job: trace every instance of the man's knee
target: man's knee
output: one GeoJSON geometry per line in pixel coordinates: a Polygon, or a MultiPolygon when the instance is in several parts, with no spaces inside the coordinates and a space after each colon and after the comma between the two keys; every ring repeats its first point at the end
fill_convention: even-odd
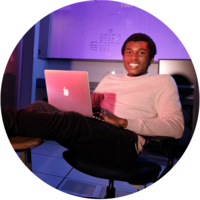
{"type": "Polygon", "coordinates": [[[36,107],[41,107],[42,106],[43,107],[47,105],[48,103],[45,102],[40,100],[36,100],[38,101],[35,101],[32,105],[36,107]]]}
{"type": "Polygon", "coordinates": [[[49,104],[47,102],[40,100],[35,101],[33,104],[37,104],[35,105],[39,104],[42,105],[40,104],[44,105],[49,104]]]}
{"type": "Polygon", "coordinates": [[[48,109],[48,103],[47,103],[43,101],[37,100],[39,101],[36,101],[33,103],[25,107],[26,109],[30,110],[43,111],[47,111],[48,109]]]}

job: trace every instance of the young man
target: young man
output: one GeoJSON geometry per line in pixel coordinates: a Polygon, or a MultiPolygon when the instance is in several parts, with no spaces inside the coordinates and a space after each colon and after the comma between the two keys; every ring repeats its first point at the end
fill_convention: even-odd
{"type": "Polygon", "coordinates": [[[144,34],[138,33],[130,36],[125,42],[122,48],[123,62],[124,66],[129,74],[111,75],[106,76],[99,84],[92,95],[92,103],[94,107],[99,105],[102,109],[99,115],[106,121],[124,128],[118,128],[102,122],[86,117],[74,112],[63,112],[52,106],[44,102],[36,102],[19,110],[9,107],[3,108],[2,112],[5,128],[9,137],[18,135],[30,137],[37,137],[56,140],[60,144],[79,153],[104,163],[112,165],[126,165],[134,162],[141,151],[145,142],[144,136],[170,136],[176,138],[180,138],[183,133],[184,125],[181,107],[175,82],[169,75],[159,75],[148,73],[148,67],[153,61],[156,52],[156,48],[155,44],[151,38],[144,34]]]}

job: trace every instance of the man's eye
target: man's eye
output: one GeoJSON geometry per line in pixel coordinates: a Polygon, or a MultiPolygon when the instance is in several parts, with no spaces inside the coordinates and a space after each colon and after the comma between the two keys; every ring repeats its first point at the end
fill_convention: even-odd
{"type": "Polygon", "coordinates": [[[139,52],[139,54],[144,55],[145,53],[146,52],[143,51],[139,52]]]}
{"type": "Polygon", "coordinates": [[[129,51],[127,51],[126,54],[131,54],[131,52],[129,51]]]}

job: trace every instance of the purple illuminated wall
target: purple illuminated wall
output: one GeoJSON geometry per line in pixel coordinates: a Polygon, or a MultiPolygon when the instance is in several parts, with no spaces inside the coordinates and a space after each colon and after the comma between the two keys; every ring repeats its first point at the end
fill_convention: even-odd
{"type": "Polygon", "coordinates": [[[82,2],[65,7],[52,13],[52,18],[49,57],[52,58],[61,58],[84,59],[94,59],[117,60],[122,60],[121,48],[127,37],[134,33],[140,32],[148,34],[156,43],[158,52],[154,60],[163,59],[190,59],[190,58],[186,50],[180,41],[172,31],[164,24],[159,20],[150,14],[134,6],[124,7],[123,3],[106,1],[102,2],[94,1],[82,2]]]}

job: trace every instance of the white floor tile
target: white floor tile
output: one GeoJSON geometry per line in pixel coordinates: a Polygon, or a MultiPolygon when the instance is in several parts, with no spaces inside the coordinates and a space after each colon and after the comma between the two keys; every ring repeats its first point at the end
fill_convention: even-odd
{"type": "Polygon", "coordinates": [[[34,174],[46,184],[47,184],[55,188],[60,184],[63,179],[63,178],[50,175],[46,174],[38,173],[39,172],[34,172],[34,174]]]}
{"type": "Polygon", "coordinates": [[[44,143],[49,144],[59,145],[59,146],[61,145],[56,142],[57,141],[52,140],[48,140],[44,143]]]}
{"type": "Polygon", "coordinates": [[[128,183],[126,182],[118,181],[114,181],[114,187],[115,187],[119,189],[123,189],[135,192],[138,191],[128,183]]]}
{"type": "Polygon", "coordinates": [[[86,182],[93,183],[101,185],[106,185],[107,187],[108,183],[108,180],[106,179],[101,179],[96,177],[90,176],[81,172],[77,171],[79,170],[73,169],[67,177],[68,178],[81,181],[86,182]]]}
{"type": "Polygon", "coordinates": [[[64,159],[53,157],[41,155],[36,154],[32,154],[32,166],[33,172],[38,172],[61,177],[65,177],[66,175],[72,168],[64,159]]]}
{"type": "Polygon", "coordinates": [[[63,155],[63,152],[67,150],[67,149],[61,146],[62,145],[57,145],[49,143],[45,143],[47,142],[44,143],[41,145],[37,147],[32,150],[32,154],[38,154],[50,156],[63,158],[62,153],[63,155]]]}

